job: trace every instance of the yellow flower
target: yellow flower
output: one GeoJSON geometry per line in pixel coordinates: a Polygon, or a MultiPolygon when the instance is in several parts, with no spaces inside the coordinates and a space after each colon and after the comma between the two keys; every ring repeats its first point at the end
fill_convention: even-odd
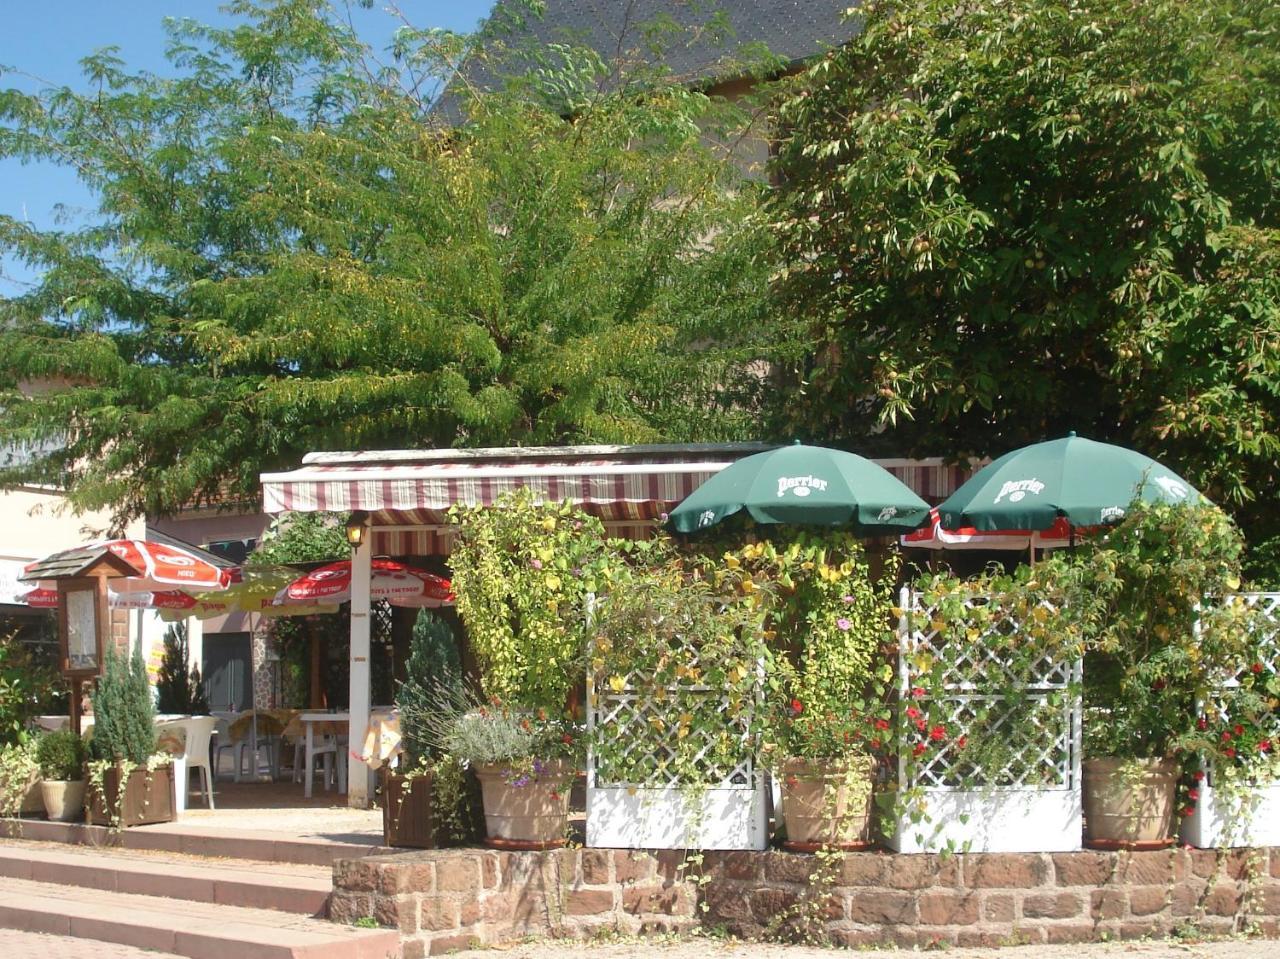
{"type": "Polygon", "coordinates": [[[610,688],[615,692],[622,692],[626,685],[625,678],[618,674],[614,674],[608,680],[610,688]]]}
{"type": "Polygon", "coordinates": [[[738,569],[740,566],[740,562],[737,557],[727,552],[724,557],[724,561],[726,566],[731,569],[738,569]]]}

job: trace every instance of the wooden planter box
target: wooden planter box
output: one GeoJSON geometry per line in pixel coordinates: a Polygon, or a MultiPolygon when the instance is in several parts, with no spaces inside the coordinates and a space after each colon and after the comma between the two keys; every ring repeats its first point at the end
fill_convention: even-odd
{"type": "Polygon", "coordinates": [[[479,788],[473,774],[468,774],[466,787],[469,803],[467,814],[470,834],[463,837],[450,837],[446,824],[438,820],[434,810],[433,778],[430,773],[409,779],[391,770],[383,769],[379,774],[384,837],[384,842],[387,846],[417,848],[439,848],[467,842],[479,835],[479,788]]]}
{"type": "Polygon", "coordinates": [[[172,765],[165,765],[152,770],[143,767],[132,769],[123,785],[123,794],[118,807],[117,802],[122,793],[121,773],[118,767],[107,770],[104,774],[101,793],[91,783],[86,792],[86,816],[89,823],[96,825],[114,825],[109,811],[120,810],[119,827],[124,827],[169,822],[175,820],[175,787],[172,765]]]}
{"type": "Polygon", "coordinates": [[[430,773],[409,779],[393,771],[384,770],[380,773],[381,783],[384,844],[395,847],[437,848],[437,826],[432,815],[432,777],[430,773]]]}

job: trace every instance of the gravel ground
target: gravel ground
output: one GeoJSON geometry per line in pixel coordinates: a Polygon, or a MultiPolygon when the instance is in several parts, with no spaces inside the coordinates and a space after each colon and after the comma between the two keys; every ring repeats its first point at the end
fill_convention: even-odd
{"type": "MultiPolygon", "coordinates": [[[[678,943],[632,942],[626,943],[538,942],[453,953],[454,959],[709,959],[838,959],[841,955],[860,959],[901,959],[909,950],[847,951],[812,947],[733,943],[709,939],[697,939],[678,943]]],[[[1013,946],[1002,949],[956,948],[929,953],[948,959],[1279,959],[1280,943],[1275,940],[1227,940],[1193,944],[1172,941],[1013,946]]]]}

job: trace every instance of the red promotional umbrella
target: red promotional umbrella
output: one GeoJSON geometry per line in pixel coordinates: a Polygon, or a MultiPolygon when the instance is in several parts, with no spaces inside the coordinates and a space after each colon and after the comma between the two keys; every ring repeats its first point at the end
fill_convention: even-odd
{"type": "MultiPolygon", "coordinates": [[[[121,593],[115,591],[114,587],[108,591],[108,603],[112,608],[179,610],[191,610],[199,604],[196,599],[180,591],[133,592],[121,593]]],[[[28,591],[17,598],[31,608],[56,609],[58,605],[58,594],[56,589],[39,588],[28,591]]]]}
{"type": "MultiPolygon", "coordinates": [[[[928,525],[899,538],[903,547],[951,550],[1011,550],[1022,551],[1028,549],[1034,536],[1034,544],[1037,549],[1063,548],[1071,545],[1071,529],[1066,517],[1060,517],[1046,530],[1033,532],[1028,530],[981,530],[971,527],[947,529],[942,526],[938,509],[932,508],[928,525]]],[[[1085,531],[1076,529],[1077,538],[1085,531]]]]}
{"type": "MultiPolygon", "coordinates": [[[[178,546],[144,540],[116,539],[77,547],[75,551],[90,549],[105,549],[114,554],[136,570],[136,575],[114,580],[111,588],[117,592],[153,592],[180,589],[191,591],[209,591],[225,589],[238,579],[239,570],[235,568],[222,568],[178,546]]],[[[27,568],[47,563],[61,554],[61,552],[31,565],[27,568]]]]}
{"type": "MultiPolygon", "coordinates": [[[[393,605],[411,607],[435,607],[452,604],[454,599],[450,581],[438,575],[385,558],[375,558],[372,562],[370,594],[372,599],[387,601],[393,605]]],[[[278,594],[277,602],[284,604],[340,603],[350,600],[352,574],[351,561],[339,561],[312,571],[293,581],[278,594]]]]}

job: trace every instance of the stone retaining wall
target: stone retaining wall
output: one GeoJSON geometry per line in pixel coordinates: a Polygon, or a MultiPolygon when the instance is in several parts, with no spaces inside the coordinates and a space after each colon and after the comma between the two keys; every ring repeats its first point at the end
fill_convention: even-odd
{"type": "Polygon", "coordinates": [[[405,959],[533,935],[583,937],[608,929],[631,934],[685,930],[697,924],[748,937],[825,937],[839,945],[992,945],[1019,942],[1067,942],[1166,935],[1179,925],[1192,924],[1207,933],[1225,933],[1253,927],[1270,936],[1280,935],[1280,848],[1223,852],[1185,849],[1141,853],[979,854],[948,857],[867,852],[831,857],[775,852],[708,853],[687,858],[681,853],[583,849],[524,854],[471,849],[415,852],[336,863],[330,913],[334,921],[351,922],[367,915],[401,931],[405,959]]]}

